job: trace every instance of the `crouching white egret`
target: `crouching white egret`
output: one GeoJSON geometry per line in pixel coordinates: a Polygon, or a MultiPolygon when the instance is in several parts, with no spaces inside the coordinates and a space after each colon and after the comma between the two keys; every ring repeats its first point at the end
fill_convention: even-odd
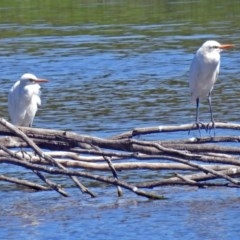
{"type": "Polygon", "coordinates": [[[8,109],[10,117],[12,124],[19,126],[24,126],[31,127],[36,113],[39,105],[41,105],[40,91],[40,87],[39,83],[49,82],[47,81],[49,80],[37,78],[34,74],[26,73],[21,76],[21,78],[12,87],[8,96],[8,109]]]}

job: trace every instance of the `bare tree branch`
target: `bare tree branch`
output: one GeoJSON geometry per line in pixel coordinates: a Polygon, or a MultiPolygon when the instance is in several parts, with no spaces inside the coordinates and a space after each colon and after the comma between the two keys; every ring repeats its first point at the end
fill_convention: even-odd
{"type": "Polygon", "coordinates": [[[192,137],[184,133],[182,139],[169,139],[159,140],[157,135],[152,136],[153,133],[164,134],[179,131],[191,132],[195,129],[193,124],[188,124],[168,126],[162,126],[143,128],[137,128],[110,138],[101,138],[93,136],[83,135],[68,131],[20,127],[16,127],[1,118],[0,123],[0,164],[19,165],[24,170],[30,170],[40,178],[48,186],[43,186],[25,179],[18,179],[6,174],[0,175],[0,180],[26,186],[36,190],[46,190],[53,189],[63,195],[68,196],[62,187],[44,176],[54,175],[55,180],[59,175],[66,176],[72,180],[81,191],[95,197],[94,193],[80,182],[78,178],[110,184],[117,187],[118,197],[123,195],[122,189],[127,189],[138,195],[153,199],[163,199],[163,196],[152,192],[143,191],[142,188],[154,188],[173,185],[203,187],[240,187],[240,151],[239,144],[240,138],[236,132],[240,130],[240,125],[231,123],[216,123],[216,128],[235,130],[233,135],[222,136],[192,137]],[[142,178],[131,180],[132,171],[137,172],[142,178]],[[124,180],[118,177],[124,175],[124,180]]]}

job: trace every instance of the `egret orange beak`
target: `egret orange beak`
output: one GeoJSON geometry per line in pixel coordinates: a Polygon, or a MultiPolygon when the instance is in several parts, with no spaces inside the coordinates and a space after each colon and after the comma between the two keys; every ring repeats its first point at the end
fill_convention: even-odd
{"type": "Polygon", "coordinates": [[[33,80],[37,83],[44,83],[49,81],[45,79],[35,79],[37,80],[33,80]]]}
{"type": "Polygon", "coordinates": [[[235,46],[234,44],[223,44],[218,48],[222,49],[226,49],[231,48],[235,46]]]}

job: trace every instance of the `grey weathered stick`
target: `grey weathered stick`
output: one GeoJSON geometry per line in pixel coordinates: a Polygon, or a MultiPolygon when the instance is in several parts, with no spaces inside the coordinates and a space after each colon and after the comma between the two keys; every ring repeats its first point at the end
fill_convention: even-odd
{"type": "Polygon", "coordinates": [[[86,178],[114,185],[118,185],[124,188],[129,190],[137,195],[146,197],[150,199],[156,199],[154,200],[161,199],[165,199],[165,197],[154,193],[149,193],[140,189],[137,187],[131,184],[124,182],[126,181],[119,180],[115,178],[106,177],[81,171],[77,171],[65,169],[61,169],[54,167],[50,167],[42,166],[38,164],[34,164],[26,161],[21,161],[16,159],[16,158],[7,157],[5,158],[0,158],[0,162],[9,163],[24,167],[28,169],[39,171],[42,171],[51,174],[53,174],[71,176],[77,176],[86,178]]]}
{"type": "Polygon", "coordinates": [[[175,173],[175,176],[189,184],[191,184],[196,185],[198,183],[195,181],[190,179],[185,176],[180,175],[182,174],[175,173]]]}
{"type": "MultiPolygon", "coordinates": [[[[116,171],[131,170],[139,170],[143,169],[150,170],[172,170],[193,171],[197,171],[199,170],[195,168],[181,163],[173,163],[143,162],[137,161],[139,162],[132,162],[114,163],[114,167],[116,171]]],[[[78,161],[67,159],[55,159],[65,167],[80,168],[82,168],[86,170],[99,171],[109,171],[109,165],[108,163],[90,162],[86,162],[78,161]]],[[[206,165],[202,164],[202,166],[208,167],[215,170],[219,171],[220,170],[224,170],[228,168],[234,167],[234,165],[220,164],[222,165],[210,164],[206,165]]],[[[47,164],[48,162],[33,157],[31,162],[38,164],[47,164]]],[[[152,159],[156,161],[156,159],[160,158],[161,160],[162,156],[155,156],[147,159],[151,160],[152,159]]]]}
{"type": "MultiPolygon", "coordinates": [[[[84,147],[86,152],[87,150],[86,146],[89,144],[92,144],[101,148],[105,148],[117,150],[121,150],[130,151],[128,139],[105,139],[83,135],[81,135],[71,132],[59,131],[55,130],[31,128],[19,127],[19,129],[25,133],[29,138],[33,138],[36,143],[42,147],[55,150],[58,149],[69,149],[74,152],[74,147],[84,147]]],[[[217,136],[215,137],[207,137],[197,138],[193,137],[183,140],[165,141],[161,141],[163,146],[170,143],[175,144],[171,147],[174,148],[178,143],[193,144],[198,144],[198,148],[200,151],[201,147],[198,143],[221,142],[240,142],[240,136],[217,136]]],[[[226,123],[216,123],[220,128],[220,126],[231,129],[238,129],[240,125],[236,124],[226,123]]],[[[9,138],[8,143],[11,146],[15,145],[17,146],[21,146],[21,143],[17,142],[14,138],[12,142],[9,138]]],[[[5,128],[1,127],[0,129],[0,133],[5,134],[11,135],[11,131],[5,128]]],[[[179,126],[169,126],[169,129],[173,130],[179,126]]],[[[5,144],[7,144],[7,139],[5,139],[5,144]]],[[[164,126],[165,128],[168,129],[168,126],[164,126]]],[[[188,126],[192,126],[192,124],[188,124],[188,126]]],[[[235,152],[238,154],[239,150],[235,152]]],[[[180,125],[180,130],[182,125],[180,125]]],[[[155,126],[151,128],[156,128],[155,126]]],[[[202,148],[204,149],[204,145],[202,148]]]]}
{"type": "MultiPolygon", "coordinates": [[[[18,136],[22,138],[29,146],[33,148],[36,153],[42,158],[43,158],[50,162],[54,165],[62,169],[66,169],[65,168],[51,157],[43,153],[41,149],[29,138],[28,139],[27,135],[13,125],[7,122],[5,119],[1,118],[0,119],[0,123],[9,129],[13,132],[18,136]]],[[[70,176],[70,177],[81,190],[83,193],[87,193],[93,197],[97,196],[89,190],[82,184],[79,181],[75,176],[70,176]]]]}
{"type": "MultiPolygon", "coordinates": [[[[204,181],[203,185],[210,186],[230,186],[229,183],[207,183],[208,180],[211,180],[223,178],[219,175],[217,175],[210,173],[202,172],[198,172],[200,173],[189,174],[185,176],[189,179],[197,182],[196,187],[199,183],[204,181]]],[[[142,183],[137,184],[137,187],[144,188],[151,188],[160,186],[177,185],[190,185],[185,181],[180,180],[178,177],[170,177],[170,178],[158,180],[142,183]]],[[[224,170],[220,170],[219,173],[229,176],[236,176],[240,174],[240,167],[231,167],[224,170]]],[[[240,186],[235,184],[232,186],[239,187],[240,187],[240,186]]]]}
{"type": "Polygon", "coordinates": [[[37,184],[27,180],[22,180],[17,178],[11,177],[6,176],[1,174],[0,176],[0,180],[3,181],[5,181],[13,183],[20,185],[22,185],[29,188],[36,190],[40,190],[42,191],[46,190],[50,190],[51,188],[37,184]]]}
{"type": "MultiPolygon", "coordinates": [[[[128,131],[124,133],[111,137],[111,139],[115,139],[130,138],[134,136],[142,135],[147,134],[158,133],[167,132],[186,131],[198,130],[200,128],[194,124],[183,124],[181,125],[174,125],[170,126],[168,125],[166,126],[162,125],[153,127],[137,128],[133,129],[132,131],[128,131]]],[[[230,123],[215,122],[215,128],[229,129],[240,130],[240,124],[230,123]]],[[[199,127],[205,129],[204,125],[205,126],[207,126],[208,123],[202,123],[204,124],[199,127]]]]}
{"type": "MultiPolygon", "coordinates": [[[[54,183],[54,182],[47,179],[38,171],[34,170],[32,170],[38,177],[53,189],[62,195],[66,197],[70,196],[59,186],[60,185],[54,183]]],[[[10,157],[15,158],[24,162],[25,160],[25,159],[15,153],[12,152],[6,148],[4,146],[0,145],[0,149],[1,149],[9,155],[10,157]]]]}
{"type": "MultiPolygon", "coordinates": [[[[205,172],[208,172],[220,177],[221,177],[237,185],[239,185],[240,183],[240,181],[234,179],[220,172],[215,171],[206,167],[204,167],[200,165],[189,161],[182,158],[177,158],[172,157],[172,160],[178,161],[179,162],[201,170],[205,172]]],[[[142,141],[132,140],[132,141],[136,143],[141,144],[148,146],[152,146],[161,151],[165,152],[169,152],[188,159],[190,156],[193,160],[194,158],[199,159],[200,155],[195,155],[187,153],[189,152],[172,149],[169,149],[164,147],[157,143],[151,143],[142,141]]]]}
{"type": "MultiPolygon", "coordinates": [[[[112,173],[114,178],[118,180],[118,178],[116,170],[112,163],[111,158],[107,156],[105,156],[102,150],[98,147],[91,144],[91,147],[99,153],[107,163],[112,173]]],[[[118,197],[121,197],[123,194],[121,187],[118,184],[117,187],[118,197]]]]}

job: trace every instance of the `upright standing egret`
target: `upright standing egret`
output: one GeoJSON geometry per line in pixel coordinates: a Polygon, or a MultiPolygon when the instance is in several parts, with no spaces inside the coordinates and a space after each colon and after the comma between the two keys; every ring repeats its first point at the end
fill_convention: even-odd
{"type": "Polygon", "coordinates": [[[223,49],[227,49],[233,47],[233,44],[221,44],[213,40],[209,40],[204,43],[197,51],[191,65],[190,70],[189,79],[189,83],[191,95],[191,101],[196,101],[196,123],[198,127],[200,123],[199,120],[199,102],[201,98],[208,96],[209,109],[210,111],[211,121],[214,128],[214,120],[212,111],[211,100],[211,93],[218,76],[219,72],[220,64],[220,53],[223,49]]]}
{"type": "Polygon", "coordinates": [[[33,120],[37,111],[39,105],[41,105],[40,92],[40,87],[39,83],[49,82],[47,81],[49,80],[37,78],[34,74],[26,73],[21,76],[21,78],[12,87],[8,96],[8,109],[12,124],[20,126],[24,126],[31,127],[33,123],[33,120]]]}

